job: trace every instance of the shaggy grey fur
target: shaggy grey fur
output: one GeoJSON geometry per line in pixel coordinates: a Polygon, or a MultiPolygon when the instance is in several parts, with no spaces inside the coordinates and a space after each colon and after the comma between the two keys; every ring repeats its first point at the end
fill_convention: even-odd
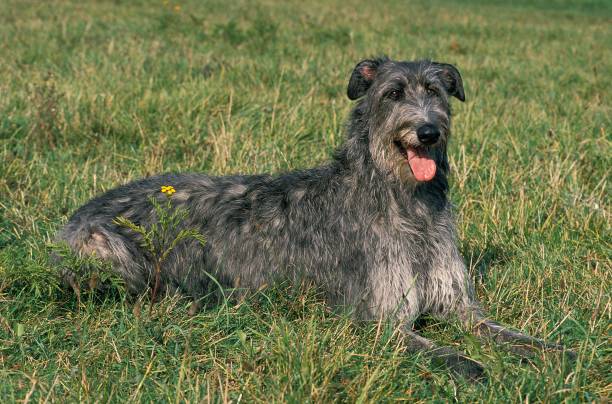
{"type": "MultiPolygon", "coordinates": [[[[92,200],[76,212],[58,236],[79,253],[96,255],[112,262],[114,270],[123,277],[130,291],[140,294],[150,287],[153,271],[152,264],[140,247],[138,237],[128,229],[113,224],[113,218],[123,216],[138,224],[148,225],[156,219],[149,198],[165,199],[159,188],[171,184],[178,191],[171,198],[174,204],[187,208],[191,214],[183,226],[196,227],[208,240],[204,247],[195,242],[180,243],[163,265],[161,291],[182,293],[198,300],[209,293],[213,276],[223,287],[255,290],[280,279],[311,282],[324,291],[330,305],[350,308],[358,319],[390,318],[402,323],[411,349],[427,351],[433,359],[470,378],[481,377],[483,369],[481,365],[448,348],[440,348],[411,330],[413,321],[423,313],[443,318],[458,317],[476,333],[515,343],[518,352],[534,347],[558,349],[562,348],[507,329],[484,318],[473,293],[473,286],[457,246],[454,221],[447,195],[449,166],[446,149],[450,133],[450,96],[465,101],[461,76],[455,66],[427,61],[399,62],[383,58],[362,61],[354,69],[348,87],[348,98],[358,101],[349,119],[346,140],[329,163],[319,167],[275,176],[264,175],[212,177],[201,174],[167,174],[136,181],[112,190],[92,200]],[[418,180],[406,158],[409,149],[435,162],[435,175],[429,180],[418,180]]],[[[65,281],[75,286],[74,274],[64,269],[65,281]]]]}

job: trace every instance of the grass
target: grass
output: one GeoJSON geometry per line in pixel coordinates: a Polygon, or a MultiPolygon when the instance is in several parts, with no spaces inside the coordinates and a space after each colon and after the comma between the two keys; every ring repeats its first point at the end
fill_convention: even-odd
{"type": "Polygon", "coordinates": [[[607,401],[612,390],[610,333],[611,329],[610,156],[612,6],[606,1],[501,2],[471,1],[356,2],[326,1],[304,2],[146,1],[46,2],[7,0],[0,4],[0,312],[0,402],[126,401],[345,402],[418,401],[607,401]],[[343,140],[343,122],[351,106],[344,93],[350,72],[360,58],[380,54],[406,59],[429,57],[458,65],[465,79],[467,103],[455,103],[454,135],[450,151],[453,168],[452,198],[457,206],[461,248],[477,285],[477,293],[494,318],[528,332],[573,347],[580,355],[573,366],[550,354],[525,363],[494,345],[481,345],[455,326],[428,322],[423,333],[443,343],[459,345],[488,366],[490,382],[472,386],[431,367],[423,358],[405,353],[398,331],[386,324],[359,324],[327,310],[314,291],[276,286],[238,304],[225,304],[190,317],[187,302],[178,298],[164,299],[149,316],[124,298],[120,286],[103,295],[88,296],[79,305],[74,295],[59,288],[45,246],[73,210],[93,196],[129,180],[164,171],[201,171],[213,174],[275,172],[320,164],[343,140]]]}

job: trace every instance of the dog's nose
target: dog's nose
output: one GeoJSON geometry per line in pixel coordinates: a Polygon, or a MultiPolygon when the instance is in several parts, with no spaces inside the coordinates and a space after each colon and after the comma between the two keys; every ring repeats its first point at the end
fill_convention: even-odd
{"type": "Polygon", "coordinates": [[[431,124],[426,124],[418,128],[417,132],[417,136],[420,142],[426,145],[430,145],[436,143],[440,136],[440,132],[438,128],[431,124]]]}

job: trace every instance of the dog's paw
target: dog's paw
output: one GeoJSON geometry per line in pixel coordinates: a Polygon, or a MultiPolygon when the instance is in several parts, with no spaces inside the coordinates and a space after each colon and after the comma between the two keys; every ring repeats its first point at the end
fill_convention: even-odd
{"type": "Polygon", "coordinates": [[[574,363],[577,358],[576,352],[561,345],[542,342],[538,344],[512,343],[507,344],[507,349],[514,354],[518,355],[529,360],[533,359],[544,353],[550,355],[558,355],[564,357],[568,362],[574,363]]]}
{"type": "Polygon", "coordinates": [[[566,360],[571,363],[575,363],[577,359],[577,353],[573,350],[565,347],[561,345],[554,345],[550,346],[550,345],[545,348],[545,351],[555,354],[557,354],[564,358],[566,360]]]}
{"type": "Polygon", "coordinates": [[[575,363],[577,360],[578,355],[574,350],[565,348],[565,349],[562,350],[562,354],[564,355],[566,359],[572,363],[575,363]]]}
{"type": "Polygon", "coordinates": [[[431,361],[434,366],[443,366],[449,369],[455,376],[459,376],[474,382],[486,382],[486,375],[485,368],[478,362],[469,358],[461,353],[448,348],[442,348],[433,352],[431,361]]]}

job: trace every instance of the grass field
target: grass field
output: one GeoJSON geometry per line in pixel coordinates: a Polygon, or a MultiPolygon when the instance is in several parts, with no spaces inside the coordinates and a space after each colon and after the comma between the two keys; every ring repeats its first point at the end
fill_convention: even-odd
{"type": "Polygon", "coordinates": [[[501,2],[473,1],[356,2],[190,1],[2,1],[0,5],[0,402],[126,401],[342,402],[427,401],[572,402],[609,400],[612,389],[610,200],[612,63],[612,3],[604,1],[501,2]],[[403,59],[428,58],[457,64],[465,80],[467,103],[455,103],[454,135],[450,150],[453,172],[451,197],[457,206],[462,251],[477,285],[477,293],[494,318],[529,333],[566,344],[578,352],[578,361],[572,365],[549,353],[526,363],[495,345],[481,344],[455,326],[426,321],[422,333],[443,343],[460,346],[488,367],[489,384],[475,385],[456,380],[418,356],[405,353],[400,335],[388,324],[358,324],[327,309],[314,291],[275,286],[239,304],[226,304],[190,317],[187,301],[169,297],[155,306],[152,315],[125,300],[120,286],[103,295],[86,296],[80,305],[73,294],[59,288],[48,258],[48,243],[73,210],[96,194],[127,181],[162,171],[201,171],[215,174],[275,172],[311,166],[325,161],[343,140],[343,123],[351,107],[344,91],[352,68],[361,58],[382,54],[403,59]]]}

